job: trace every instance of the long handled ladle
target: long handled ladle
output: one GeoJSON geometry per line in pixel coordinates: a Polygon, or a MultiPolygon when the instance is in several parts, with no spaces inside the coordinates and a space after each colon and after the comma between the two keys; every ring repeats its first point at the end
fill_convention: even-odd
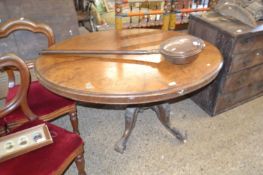
{"type": "Polygon", "coordinates": [[[187,35],[183,35],[185,36],[180,36],[174,37],[164,42],[160,45],[160,49],[144,50],[44,50],[40,52],[40,54],[45,55],[61,54],[86,55],[95,55],[93,54],[104,55],[108,54],[117,55],[142,55],[157,54],[161,54],[165,57],[164,58],[171,62],[175,64],[184,64],[189,63],[193,61],[197,58],[197,56],[205,46],[204,41],[199,38],[193,36],[187,35]]]}
{"type": "Polygon", "coordinates": [[[141,55],[156,54],[160,54],[160,50],[156,49],[152,49],[154,50],[44,50],[39,53],[43,55],[58,54],[81,54],[79,55],[85,54],[89,55],[90,54],[98,54],[103,55],[107,54],[118,55],[141,55]]]}

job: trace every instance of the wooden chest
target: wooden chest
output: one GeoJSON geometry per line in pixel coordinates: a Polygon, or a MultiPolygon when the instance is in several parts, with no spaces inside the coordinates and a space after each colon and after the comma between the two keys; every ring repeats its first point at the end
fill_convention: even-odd
{"type": "Polygon", "coordinates": [[[215,80],[215,81],[192,96],[192,100],[208,113],[213,116],[230,109],[255,98],[263,94],[263,24],[258,22],[258,26],[254,29],[237,21],[227,19],[213,12],[211,12],[201,17],[191,16],[188,31],[191,34],[199,37],[217,46],[220,50],[224,58],[224,65],[219,75],[215,80]]]}

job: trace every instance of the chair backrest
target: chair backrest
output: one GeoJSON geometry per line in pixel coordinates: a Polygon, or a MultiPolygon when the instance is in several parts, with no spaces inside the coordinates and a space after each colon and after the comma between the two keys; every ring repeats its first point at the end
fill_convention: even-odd
{"type": "MultiPolygon", "coordinates": [[[[29,19],[33,21],[47,24],[51,27],[55,34],[56,42],[60,42],[70,38],[74,36],[79,35],[78,25],[76,12],[74,8],[74,4],[73,0],[9,0],[0,0],[0,25],[10,19],[17,19],[22,18],[29,19]]],[[[5,54],[10,53],[14,53],[23,59],[23,60],[34,59],[38,56],[39,51],[45,48],[47,44],[45,37],[38,33],[32,33],[28,31],[19,31],[12,34],[8,37],[1,40],[0,53],[5,54]]]]}
{"type": "Polygon", "coordinates": [[[171,5],[171,0],[115,0],[115,27],[118,31],[119,30],[126,28],[139,28],[156,27],[161,26],[162,30],[168,30],[169,26],[169,22],[171,5]]]}
{"type": "MultiPolygon", "coordinates": [[[[2,38],[6,37],[12,33],[13,32],[20,30],[25,30],[36,33],[40,33],[47,37],[48,44],[47,48],[48,47],[54,44],[55,44],[55,39],[53,31],[48,25],[40,23],[35,23],[32,21],[26,19],[20,18],[22,19],[15,19],[9,20],[5,22],[0,25],[0,38],[2,38]]],[[[13,72],[14,71],[7,71],[8,78],[9,82],[9,88],[14,86],[15,84],[15,78],[13,72]]],[[[27,64],[28,68],[32,68],[34,67],[34,63],[33,60],[29,61],[28,59],[27,64]]],[[[3,95],[2,93],[1,96],[3,95]]]]}
{"type": "Polygon", "coordinates": [[[5,116],[13,111],[19,107],[21,107],[22,110],[27,117],[31,120],[37,119],[36,118],[36,116],[30,109],[27,102],[27,95],[30,82],[30,74],[26,64],[25,63],[22,59],[13,54],[7,54],[7,55],[0,57],[0,71],[7,71],[5,70],[11,71],[14,69],[18,71],[20,76],[20,86],[18,91],[14,98],[13,98],[5,104],[4,103],[4,107],[0,108],[0,118],[4,117],[5,116]]]}
{"type": "Polygon", "coordinates": [[[29,20],[21,18],[22,19],[15,19],[9,20],[5,22],[0,25],[0,37],[6,37],[11,33],[17,30],[27,30],[36,33],[41,33],[45,35],[47,37],[48,41],[48,46],[55,44],[55,39],[53,30],[47,25],[45,24],[39,23],[35,23],[29,20]]]}
{"type": "Polygon", "coordinates": [[[173,30],[176,29],[177,26],[188,23],[189,15],[192,14],[200,14],[204,12],[209,11],[211,6],[212,6],[218,1],[216,0],[173,0],[172,3],[171,13],[170,18],[170,23],[169,29],[173,30]]]}

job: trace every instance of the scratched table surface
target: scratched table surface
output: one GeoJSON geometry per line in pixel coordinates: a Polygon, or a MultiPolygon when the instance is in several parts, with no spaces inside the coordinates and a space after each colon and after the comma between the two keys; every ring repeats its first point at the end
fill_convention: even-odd
{"type": "MultiPolygon", "coordinates": [[[[56,54],[52,55],[40,55],[36,62],[36,73],[39,80],[45,87],[54,92],[63,96],[79,101],[104,104],[142,104],[163,101],[178,97],[191,92],[204,86],[213,80],[217,75],[222,66],[223,60],[219,51],[216,47],[205,41],[206,46],[195,61],[191,63],[183,65],[179,65],[173,64],[165,59],[161,54],[143,55],[60,55],[56,54]]],[[[165,32],[160,30],[142,29],[131,29],[129,30],[96,32],[74,37],[52,46],[48,50],[133,50],[158,49],[162,42],[174,36],[184,35],[185,34],[173,31],[165,32]]]]}

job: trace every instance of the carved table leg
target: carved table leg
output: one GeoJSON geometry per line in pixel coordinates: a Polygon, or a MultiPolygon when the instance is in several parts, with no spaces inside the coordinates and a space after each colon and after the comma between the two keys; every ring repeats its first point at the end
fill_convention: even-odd
{"type": "Polygon", "coordinates": [[[120,153],[123,153],[126,148],[126,144],[131,133],[135,125],[140,108],[126,108],[125,115],[125,130],[122,137],[121,138],[115,145],[115,150],[120,153]]]}
{"type": "Polygon", "coordinates": [[[179,140],[185,143],[186,141],[186,134],[184,135],[177,129],[176,128],[172,128],[170,124],[170,105],[167,103],[163,103],[165,104],[162,104],[151,107],[156,113],[158,118],[160,121],[170,133],[171,133],[179,140]]]}

